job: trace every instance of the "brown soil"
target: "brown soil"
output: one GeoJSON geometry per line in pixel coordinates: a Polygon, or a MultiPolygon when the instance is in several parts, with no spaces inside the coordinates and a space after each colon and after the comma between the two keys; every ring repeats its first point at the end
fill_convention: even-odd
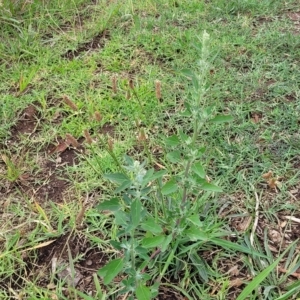
{"type": "Polygon", "coordinates": [[[95,50],[103,48],[107,40],[109,40],[110,36],[109,31],[105,30],[96,35],[89,41],[78,45],[77,49],[73,50],[69,50],[61,56],[64,58],[71,60],[76,58],[79,57],[82,53],[87,52],[95,51],[95,50]]]}
{"type": "Polygon", "coordinates": [[[34,104],[31,104],[21,112],[19,119],[13,127],[11,131],[11,138],[9,142],[11,143],[18,142],[20,138],[21,135],[26,135],[29,137],[36,131],[38,123],[38,118],[39,116],[37,107],[37,103],[32,103],[34,104]]]}
{"type": "MultiPolygon", "coordinates": [[[[9,184],[8,187],[10,187],[3,192],[6,194],[15,189],[18,189],[29,196],[29,197],[39,201],[46,201],[61,202],[63,199],[63,193],[68,189],[69,184],[63,173],[65,166],[71,166],[78,163],[77,150],[72,148],[68,148],[60,153],[55,153],[55,155],[49,155],[47,150],[41,150],[38,154],[40,163],[40,168],[37,174],[32,175],[30,170],[26,170],[22,171],[16,181],[9,184]]],[[[37,104],[31,104],[20,114],[20,118],[13,127],[11,131],[11,137],[7,144],[6,150],[10,153],[12,148],[18,148],[18,145],[24,137],[29,140],[32,136],[37,134],[39,130],[39,123],[38,118],[39,116],[37,104]]],[[[12,155],[15,159],[15,163],[18,167],[22,167],[22,157],[18,154],[12,155]]],[[[30,148],[28,151],[30,156],[30,148]]]]}
{"type": "Polygon", "coordinates": [[[92,275],[102,267],[105,265],[109,258],[96,247],[92,247],[84,238],[77,235],[67,234],[60,237],[51,244],[37,251],[37,261],[35,261],[33,269],[37,271],[42,268],[45,270],[43,278],[39,279],[44,283],[46,288],[50,284],[49,280],[50,276],[50,271],[55,267],[57,274],[56,280],[63,279],[67,281],[69,285],[77,288],[78,290],[86,292],[95,291],[92,275]],[[71,272],[72,264],[73,264],[75,271],[73,276],[71,272]]]}
{"type": "Polygon", "coordinates": [[[300,33],[300,11],[296,12],[289,12],[287,15],[289,19],[293,22],[294,27],[293,34],[295,35],[299,35],[300,33]]]}

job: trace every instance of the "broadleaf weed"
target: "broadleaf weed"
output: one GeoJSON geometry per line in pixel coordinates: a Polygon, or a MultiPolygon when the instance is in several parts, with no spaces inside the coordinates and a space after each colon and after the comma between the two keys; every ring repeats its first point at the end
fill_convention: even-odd
{"type": "MultiPolygon", "coordinates": [[[[206,149],[198,143],[198,137],[203,127],[207,126],[209,122],[222,123],[233,119],[229,116],[216,116],[213,106],[207,106],[208,80],[207,80],[210,68],[209,36],[205,31],[199,40],[201,44],[201,50],[197,73],[190,70],[181,72],[191,81],[190,90],[183,114],[193,126],[192,134],[188,135],[182,131],[165,139],[166,158],[176,167],[177,173],[168,175],[165,170],[156,172],[152,169],[146,169],[146,161],[141,163],[127,156],[125,158],[124,173],[114,174],[107,174],[106,178],[118,186],[115,192],[120,196],[103,202],[97,207],[101,210],[111,210],[115,217],[115,223],[118,227],[118,240],[111,241],[111,245],[122,254],[123,258],[116,258],[97,273],[107,279],[108,266],[119,266],[110,271],[109,282],[121,272],[125,277],[121,293],[130,295],[130,299],[150,299],[157,296],[159,284],[165,273],[174,261],[177,252],[185,253],[183,249],[187,243],[196,243],[190,249],[189,253],[194,253],[189,263],[194,263],[199,241],[216,245],[220,244],[218,238],[227,234],[220,233],[219,228],[210,222],[204,224],[199,217],[199,211],[206,200],[207,194],[201,201],[202,192],[215,193],[223,190],[211,182],[206,175],[201,159],[206,149]],[[156,274],[156,281],[150,274],[156,274]],[[164,265],[160,267],[162,261],[164,265]]],[[[160,82],[158,87],[156,82],[156,97],[161,98],[160,82]]],[[[201,271],[200,278],[206,272],[201,271]]],[[[185,260],[190,258],[186,255],[185,260]]]]}

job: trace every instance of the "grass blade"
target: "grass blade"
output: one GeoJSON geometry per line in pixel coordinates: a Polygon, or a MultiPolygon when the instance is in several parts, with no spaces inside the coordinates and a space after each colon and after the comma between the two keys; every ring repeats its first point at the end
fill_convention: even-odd
{"type": "Polygon", "coordinates": [[[258,287],[263,280],[267,277],[278,264],[293,244],[298,241],[295,241],[294,243],[290,245],[290,247],[285,250],[270,266],[265,269],[259,274],[246,286],[242,292],[238,297],[236,300],[242,300],[246,299],[253,290],[258,287]]]}

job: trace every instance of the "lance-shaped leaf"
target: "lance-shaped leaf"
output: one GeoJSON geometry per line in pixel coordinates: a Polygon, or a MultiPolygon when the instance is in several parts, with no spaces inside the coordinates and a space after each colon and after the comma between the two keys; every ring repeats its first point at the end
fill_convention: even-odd
{"type": "Polygon", "coordinates": [[[153,237],[145,238],[142,241],[142,246],[145,248],[152,248],[160,246],[164,241],[165,240],[165,236],[163,235],[153,237]]]}
{"type": "Polygon", "coordinates": [[[178,187],[176,181],[173,179],[172,179],[163,186],[161,191],[163,195],[166,195],[176,192],[176,191],[178,187]]]}
{"type": "Polygon", "coordinates": [[[218,192],[222,192],[222,189],[219,187],[213,184],[206,182],[201,185],[201,189],[206,190],[204,191],[218,192]]]}
{"type": "Polygon", "coordinates": [[[132,202],[130,210],[131,224],[132,226],[137,227],[138,223],[139,224],[141,216],[142,206],[141,201],[138,199],[136,199],[132,202]]]}
{"type": "Polygon", "coordinates": [[[197,162],[199,163],[195,163],[192,167],[192,169],[191,167],[192,171],[200,177],[203,178],[205,178],[206,174],[204,169],[201,163],[197,162]]]}
{"type": "Polygon", "coordinates": [[[142,229],[143,229],[152,233],[153,234],[158,234],[162,232],[163,231],[160,225],[157,224],[154,218],[151,217],[149,218],[141,224],[142,229]]]}
{"type": "Polygon", "coordinates": [[[117,259],[115,259],[111,261],[97,272],[99,276],[103,277],[103,281],[105,285],[107,285],[120,273],[123,268],[124,260],[121,258],[117,259]]]}
{"type": "Polygon", "coordinates": [[[142,284],[141,284],[137,287],[136,291],[136,295],[138,300],[150,300],[151,298],[151,292],[150,288],[142,284]]]}
{"type": "Polygon", "coordinates": [[[166,145],[170,147],[174,147],[180,144],[180,140],[177,135],[173,135],[165,139],[165,141],[166,145]]]}
{"type": "Polygon", "coordinates": [[[117,198],[113,198],[110,200],[105,201],[101,203],[96,207],[100,210],[105,210],[116,211],[120,208],[119,199],[117,198]]]}
{"type": "Polygon", "coordinates": [[[129,177],[122,173],[108,173],[110,174],[105,174],[104,177],[105,178],[109,180],[113,183],[115,183],[119,185],[122,185],[124,181],[130,181],[129,177]]]}
{"type": "Polygon", "coordinates": [[[219,115],[215,116],[212,120],[211,118],[210,122],[215,123],[221,123],[230,122],[234,120],[232,116],[230,115],[219,115]]]}

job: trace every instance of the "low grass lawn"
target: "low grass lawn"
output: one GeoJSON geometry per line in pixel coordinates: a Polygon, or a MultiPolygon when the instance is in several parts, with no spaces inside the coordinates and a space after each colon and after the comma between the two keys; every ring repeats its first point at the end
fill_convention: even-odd
{"type": "Polygon", "coordinates": [[[0,5],[0,236],[0,299],[157,299],[298,299],[300,294],[300,211],[300,131],[300,3],[295,0],[247,0],[243,1],[149,0],[143,1],[121,0],[25,1],[1,0],[0,5]]]}

